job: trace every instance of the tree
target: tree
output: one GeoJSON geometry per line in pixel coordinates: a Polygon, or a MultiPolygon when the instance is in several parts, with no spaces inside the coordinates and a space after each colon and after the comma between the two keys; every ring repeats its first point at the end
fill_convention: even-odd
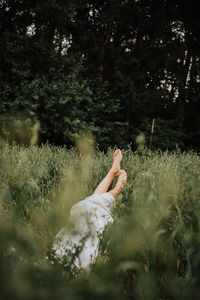
{"type": "Polygon", "coordinates": [[[90,129],[100,143],[106,140],[106,145],[134,143],[136,133],[141,131],[146,119],[160,119],[170,132],[171,125],[166,125],[175,122],[179,132],[179,144],[186,147],[189,142],[194,143],[193,134],[198,136],[199,128],[198,116],[194,112],[193,105],[198,111],[199,87],[199,55],[200,51],[199,34],[200,24],[198,20],[199,4],[197,0],[190,1],[138,0],[108,0],[102,1],[96,0],[51,1],[12,1],[6,0],[1,2],[1,33],[0,62],[2,67],[0,75],[1,99],[0,107],[2,112],[7,112],[13,110],[29,110],[37,114],[40,119],[43,133],[51,142],[71,144],[76,129],[88,128],[86,120],[90,120],[90,129]],[[68,119],[64,122],[59,117],[61,111],[68,119]],[[194,126],[190,126],[189,119],[194,115],[194,126]],[[65,124],[66,134],[63,135],[63,124],[65,124]],[[49,106],[49,112],[44,108],[49,106]],[[74,120],[79,121],[75,126],[74,120]],[[117,134],[118,129],[122,135],[117,134]],[[85,125],[80,127],[80,122],[85,125]],[[114,121],[117,126],[115,131],[114,121]],[[108,128],[103,128],[106,123],[108,128]]]}

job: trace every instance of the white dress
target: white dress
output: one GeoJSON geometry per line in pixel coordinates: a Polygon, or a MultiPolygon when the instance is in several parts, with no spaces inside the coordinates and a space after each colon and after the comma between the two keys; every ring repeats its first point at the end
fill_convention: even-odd
{"type": "Polygon", "coordinates": [[[72,268],[75,267],[79,269],[84,269],[89,271],[91,264],[94,263],[98,254],[99,242],[99,236],[102,234],[105,227],[109,222],[113,223],[113,219],[111,213],[111,208],[114,201],[114,197],[109,193],[105,193],[101,194],[95,194],[81,201],[74,205],[71,209],[70,218],[74,225],[70,227],[63,227],[56,236],[53,246],[53,250],[57,258],[67,263],[71,264],[72,268]]]}

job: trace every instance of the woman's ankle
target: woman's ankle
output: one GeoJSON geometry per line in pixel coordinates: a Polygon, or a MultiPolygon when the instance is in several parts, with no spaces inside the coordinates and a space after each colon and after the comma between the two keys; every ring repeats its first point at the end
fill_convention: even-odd
{"type": "Polygon", "coordinates": [[[113,189],[108,192],[111,194],[115,199],[116,197],[119,193],[120,192],[118,188],[114,187],[113,189]]]}

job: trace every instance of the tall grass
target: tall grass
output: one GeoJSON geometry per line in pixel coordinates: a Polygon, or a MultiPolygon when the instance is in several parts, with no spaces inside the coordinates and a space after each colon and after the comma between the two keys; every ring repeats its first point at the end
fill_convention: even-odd
{"type": "Polygon", "coordinates": [[[53,239],[58,230],[63,226],[69,226],[68,219],[71,206],[78,201],[91,194],[108,170],[112,162],[113,149],[108,149],[107,153],[96,151],[89,154],[79,155],[74,149],[70,150],[48,145],[41,147],[36,146],[28,148],[2,144],[0,156],[0,215],[0,262],[1,276],[0,287],[1,299],[149,299],[199,299],[200,268],[200,157],[195,153],[182,153],[178,150],[170,153],[152,152],[145,149],[134,153],[129,149],[123,151],[123,160],[121,166],[127,171],[128,177],[124,193],[117,197],[113,213],[115,219],[114,224],[108,225],[101,239],[101,252],[89,275],[79,272],[75,275],[71,273],[70,266],[63,265],[49,258],[53,239]]]}

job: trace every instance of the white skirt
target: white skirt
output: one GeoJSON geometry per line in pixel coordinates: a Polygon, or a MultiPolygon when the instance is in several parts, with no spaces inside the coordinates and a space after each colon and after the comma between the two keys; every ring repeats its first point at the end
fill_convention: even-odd
{"type": "Polygon", "coordinates": [[[73,224],[73,226],[67,227],[63,227],[56,236],[53,246],[53,250],[56,258],[70,265],[79,269],[84,269],[89,271],[91,264],[95,262],[98,254],[99,244],[99,239],[105,227],[109,222],[113,223],[113,219],[111,213],[111,208],[114,201],[114,197],[109,193],[104,193],[102,194],[95,194],[79,202],[71,208],[70,220],[73,224]]]}

